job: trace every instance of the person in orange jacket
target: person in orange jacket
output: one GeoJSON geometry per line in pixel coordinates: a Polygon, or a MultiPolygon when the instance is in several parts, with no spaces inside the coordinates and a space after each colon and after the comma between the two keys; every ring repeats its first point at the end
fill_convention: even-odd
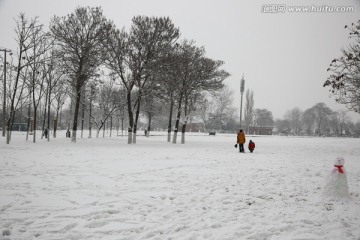
{"type": "Polygon", "coordinates": [[[243,152],[244,154],[244,143],[246,142],[246,138],[244,133],[242,129],[240,129],[237,135],[237,142],[239,145],[239,152],[243,152]]]}
{"type": "Polygon", "coordinates": [[[251,139],[248,145],[248,148],[251,153],[252,153],[255,147],[255,144],[251,139]]]}

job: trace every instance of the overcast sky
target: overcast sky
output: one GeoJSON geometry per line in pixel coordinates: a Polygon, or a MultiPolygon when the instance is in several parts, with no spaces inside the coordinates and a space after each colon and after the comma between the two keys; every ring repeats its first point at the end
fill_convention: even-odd
{"type": "MultiPolygon", "coordinates": [[[[101,6],[107,18],[113,20],[119,28],[129,28],[132,17],[136,15],[159,16],[169,16],[175,25],[180,28],[181,38],[194,39],[198,46],[204,46],[208,57],[226,62],[224,68],[232,75],[225,81],[234,91],[234,104],[239,113],[240,103],[240,78],[245,74],[245,90],[250,89],[254,92],[255,108],[268,108],[273,114],[274,118],[282,118],[285,112],[295,107],[305,110],[322,101],[333,110],[345,109],[342,105],[336,104],[333,98],[329,98],[329,89],[321,87],[329,74],[326,70],[333,58],[340,56],[341,48],[345,48],[350,42],[347,31],[344,26],[360,20],[360,0],[304,0],[300,1],[284,0],[145,0],[64,0],[59,1],[39,0],[0,0],[0,47],[16,49],[14,41],[14,19],[20,12],[24,12],[27,17],[39,16],[39,21],[47,26],[53,15],[63,16],[74,11],[77,6],[101,6]],[[320,6],[327,7],[350,6],[354,7],[354,11],[348,12],[290,12],[290,6],[320,6]],[[269,10],[269,4],[286,5],[283,13],[264,13],[262,9],[269,10]]],[[[351,114],[354,120],[360,120],[360,114],[351,114]]]]}

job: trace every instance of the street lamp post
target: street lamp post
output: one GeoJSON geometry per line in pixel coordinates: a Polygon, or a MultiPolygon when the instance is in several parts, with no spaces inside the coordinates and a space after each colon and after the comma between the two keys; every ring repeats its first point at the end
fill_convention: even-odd
{"type": "Polygon", "coordinates": [[[3,48],[4,49],[0,49],[0,51],[3,51],[4,53],[4,71],[3,88],[3,119],[2,132],[2,136],[5,137],[6,123],[6,70],[6,64],[7,66],[6,59],[7,53],[8,51],[11,55],[11,50],[3,48]]]}
{"type": "Polygon", "coordinates": [[[242,126],[242,109],[243,95],[245,83],[244,75],[243,75],[241,80],[240,87],[240,93],[241,97],[240,106],[240,130],[242,126]]]}

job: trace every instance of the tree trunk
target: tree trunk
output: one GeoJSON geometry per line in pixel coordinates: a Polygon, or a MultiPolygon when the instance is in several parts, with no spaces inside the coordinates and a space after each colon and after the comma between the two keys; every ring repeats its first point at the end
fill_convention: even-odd
{"type": "Polygon", "coordinates": [[[14,108],[12,104],[8,120],[6,126],[6,143],[9,144],[11,139],[11,133],[12,129],[13,117],[15,114],[14,108]]]}
{"type": "Polygon", "coordinates": [[[182,133],[181,144],[185,144],[185,136],[186,126],[188,118],[187,116],[186,119],[182,127],[182,133]]]}
{"type": "Polygon", "coordinates": [[[132,140],[134,144],[136,144],[136,140],[137,134],[136,136],[137,132],[137,125],[138,124],[134,123],[133,133],[132,140]]]}
{"type": "Polygon", "coordinates": [[[57,120],[58,118],[57,124],[58,126],[62,126],[62,110],[63,108],[62,105],[60,111],[58,111],[58,117],[57,120]]]}
{"type": "Polygon", "coordinates": [[[32,91],[33,107],[34,112],[33,127],[33,132],[34,130],[33,137],[33,143],[36,143],[36,139],[37,125],[37,113],[38,105],[36,104],[35,91],[35,70],[33,70],[32,75],[32,91]]]}
{"type": "Polygon", "coordinates": [[[105,136],[106,122],[106,119],[103,124],[103,139],[105,136]]]}
{"type": "Polygon", "coordinates": [[[81,138],[83,138],[84,123],[85,109],[85,103],[84,105],[85,97],[85,91],[81,91],[84,93],[81,94],[82,98],[82,105],[81,105],[82,107],[81,112],[82,110],[81,119],[81,138]]]}
{"type": "Polygon", "coordinates": [[[116,134],[117,138],[119,135],[120,121],[120,116],[117,116],[116,132],[116,134]]]}
{"type": "Polygon", "coordinates": [[[125,110],[123,107],[123,114],[121,118],[121,135],[123,138],[124,134],[124,120],[125,110]]]}
{"type": "Polygon", "coordinates": [[[128,144],[132,144],[132,128],[130,127],[128,127],[128,144]]]}
{"type": "Polygon", "coordinates": [[[181,109],[182,95],[179,100],[178,105],[177,116],[175,125],[173,139],[173,143],[176,144],[177,139],[177,135],[180,119],[181,113],[181,109]]]}
{"type": "MultiPolygon", "coordinates": [[[[136,139],[137,129],[137,125],[140,113],[140,106],[141,98],[142,97],[138,96],[136,107],[135,119],[134,121],[133,136],[133,143],[137,144],[136,143],[136,139]]],[[[141,94],[140,92],[139,95],[141,94]]]]}
{"type": "Polygon", "coordinates": [[[4,71],[3,88],[3,119],[2,132],[2,136],[5,137],[7,123],[6,122],[6,98],[7,94],[6,87],[6,57],[7,53],[5,49],[4,54],[4,71]]]}
{"type": "Polygon", "coordinates": [[[51,77],[50,75],[49,82],[49,86],[48,90],[49,88],[48,95],[48,108],[47,125],[47,140],[50,141],[50,121],[51,115],[50,110],[51,104],[50,106],[51,96],[51,90],[52,88],[51,77]]]}
{"type": "Polygon", "coordinates": [[[132,144],[133,139],[132,138],[132,129],[134,122],[133,114],[131,104],[131,94],[129,91],[127,94],[127,100],[128,116],[129,120],[128,135],[128,144],[132,144]]]}
{"type": "MultiPolygon", "coordinates": [[[[74,97],[72,93],[70,97],[71,100],[70,105],[70,109],[67,121],[67,131],[69,131],[69,137],[71,136],[70,132],[71,126],[71,122],[74,118],[73,119],[74,103],[74,97]]],[[[72,89],[73,93],[75,92],[74,89],[72,89]]]]}
{"type": "Polygon", "coordinates": [[[123,138],[124,134],[124,118],[121,118],[121,135],[123,138]]]}
{"type": "Polygon", "coordinates": [[[31,123],[30,119],[31,115],[31,92],[30,90],[29,99],[28,113],[27,122],[27,128],[26,141],[28,141],[29,132],[30,128],[30,123],[31,123]]]}
{"type": "Polygon", "coordinates": [[[167,141],[170,142],[171,140],[171,130],[172,120],[173,108],[174,102],[175,101],[171,100],[170,107],[170,111],[168,125],[168,134],[167,141]]]}
{"type": "MultiPolygon", "coordinates": [[[[78,117],[80,104],[81,96],[81,87],[79,83],[77,83],[76,90],[76,99],[74,112],[74,116],[72,132],[71,140],[72,142],[76,142],[76,136],[78,121],[78,117]]],[[[79,78],[78,81],[81,81],[79,78]]]]}
{"type": "Polygon", "coordinates": [[[185,119],[184,123],[182,127],[182,131],[181,144],[185,144],[185,137],[186,125],[189,118],[187,115],[188,113],[188,99],[186,96],[185,100],[184,113],[185,119]]]}
{"type": "Polygon", "coordinates": [[[53,138],[56,138],[57,122],[58,120],[58,112],[56,112],[56,115],[54,119],[53,120],[53,138]]]}
{"type": "Polygon", "coordinates": [[[148,125],[146,136],[147,137],[151,136],[150,135],[151,125],[152,114],[151,113],[147,114],[150,116],[148,116],[149,120],[148,125]]]}
{"type": "Polygon", "coordinates": [[[51,117],[50,106],[51,108],[50,103],[51,98],[51,93],[49,90],[48,103],[48,108],[47,113],[48,111],[47,124],[47,132],[48,132],[47,136],[47,140],[50,141],[50,119],[51,117]]]}
{"type": "Polygon", "coordinates": [[[113,120],[112,116],[110,116],[110,139],[112,136],[112,130],[113,120]]]}
{"type": "Polygon", "coordinates": [[[37,131],[36,132],[37,127],[35,126],[37,126],[36,121],[37,123],[37,109],[38,108],[34,107],[34,113],[33,128],[33,143],[36,143],[36,133],[37,131]]]}
{"type": "MultiPolygon", "coordinates": [[[[18,84],[20,75],[21,68],[20,70],[21,62],[22,52],[20,47],[20,54],[18,62],[17,75],[15,79],[14,88],[14,89],[13,93],[11,97],[10,110],[9,116],[7,121],[6,124],[5,131],[6,129],[6,143],[9,144],[11,139],[11,135],[12,127],[14,119],[15,113],[15,109],[14,109],[16,93],[18,88],[18,84]]],[[[4,116],[4,122],[6,119],[6,107],[5,103],[6,99],[6,95],[4,95],[5,102],[4,100],[4,102],[5,112],[3,118],[4,116]]],[[[6,94],[6,88],[3,93],[6,94]]],[[[4,78],[4,83],[5,85],[6,84],[5,79],[4,78]]],[[[4,85],[5,88],[7,87],[4,85]]],[[[4,69],[5,71],[7,70],[5,69],[4,69]]],[[[6,52],[5,55],[6,57],[6,52]]],[[[6,61],[5,64],[6,66],[6,61]]]]}
{"type": "Polygon", "coordinates": [[[45,134],[44,134],[46,126],[45,128],[45,126],[47,117],[47,113],[48,99],[49,87],[48,87],[46,92],[45,99],[44,111],[42,121],[42,132],[41,139],[43,138],[45,134]]]}
{"type": "Polygon", "coordinates": [[[91,133],[92,135],[92,116],[91,118],[92,110],[92,96],[90,97],[89,108],[89,134],[88,138],[91,138],[92,137],[91,133]]]}

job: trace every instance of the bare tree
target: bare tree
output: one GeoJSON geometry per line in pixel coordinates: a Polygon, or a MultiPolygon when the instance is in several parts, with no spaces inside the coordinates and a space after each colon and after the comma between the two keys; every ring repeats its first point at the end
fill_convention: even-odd
{"type": "Polygon", "coordinates": [[[277,129],[278,133],[283,134],[287,134],[289,133],[291,129],[290,125],[291,125],[289,120],[287,119],[276,119],[275,121],[275,125],[277,129]]]}
{"type": "Polygon", "coordinates": [[[89,96],[88,107],[89,118],[88,116],[89,123],[88,121],[89,133],[88,138],[91,138],[92,136],[92,131],[93,115],[93,110],[94,102],[96,99],[97,86],[97,82],[95,81],[93,81],[88,84],[89,88],[88,93],[89,96]]]}
{"type": "Polygon", "coordinates": [[[344,110],[338,110],[340,111],[336,111],[333,115],[334,120],[335,119],[339,129],[338,130],[338,135],[342,136],[344,132],[346,124],[350,121],[350,118],[348,114],[348,111],[344,110]]]}
{"type": "MultiPolygon", "coordinates": [[[[59,88],[63,88],[63,83],[65,80],[65,72],[57,62],[57,53],[53,50],[49,52],[49,59],[47,63],[43,65],[43,70],[45,78],[47,89],[47,107],[46,126],[46,130],[48,131],[47,138],[50,142],[50,132],[51,110],[51,105],[58,95],[62,93],[59,88]]],[[[60,109],[60,105],[61,101],[58,101],[58,105],[56,108],[56,114],[53,118],[54,123],[53,136],[56,137],[56,123],[58,116],[58,112],[60,109]]]]}
{"type": "Polygon", "coordinates": [[[244,114],[244,120],[245,126],[247,126],[249,132],[249,126],[253,123],[254,113],[254,95],[253,91],[248,89],[246,92],[246,98],[244,114]]]}
{"type": "Polygon", "coordinates": [[[130,50],[128,33],[123,29],[121,31],[117,29],[115,25],[113,25],[111,31],[108,32],[108,34],[105,46],[107,50],[107,55],[105,63],[107,67],[111,70],[114,77],[114,81],[119,80],[123,87],[126,92],[126,100],[127,106],[129,127],[128,130],[128,144],[131,144],[133,142],[132,137],[132,128],[134,124],[133,103],[133,93],[135,86],[135,79],[132,77],[130,69],[130,61],[129,52],[130,50]]]}
{"type": "MultiPolygon", "coordinates": [[[[11,139],[11,135],[14,121],[17,113],[21,113],[22,108],[25,104],[29,104],[26,98],[26,93],[27,88],[26,81],[27,68],[25,68],[20,72],[20,76],[18,79],[13,76],[17,74],[17,67],[13,67],[13,60],[11,57],[11,62],[6,64],[10,65],[7,69],[7,80],[5,84],[7,85],[4,91],[4,98],[6,98],[6,102],[4,102],[6,109],[10,109],[10,104],[14,103],[13,108],[14,111],[10,112],[11,120],[9,127],[8,124],[7,126],[9,118],[5,123],[6,127],[5,126],[6,132],[6,143],[10,143],[11,139]],[[10,125],[10,131],[8,130],[10,125]]],[[[7,112],[4,113],[8,116],[7,112]]]]}
{"type": "Polygon", "coordinates": [[[357,121],[354,125],[354,131],[356,136],[359,137],[360,137],[360,121],[357,121]]]}
{"type": "Polygon", "coordinates": [[[8,72],[12,73],[12,67],[11,69],[12,63],[11,66],[7,60],[7,54],[9,51],[11,57],[13,53],[12,52],[10,49],[0,48],[0,51],[3,51],[4,53],[4,57],[3,59],[1,55],[0,57],[0,61],[4,64],[2,65],[0,78],[2,78],[2,80],[3,84],[1,85],[2,87],[1,91],[2,89],[1,96],[3,97],[2,106],[2,121],[3,119],[2,126],[2,136],[4,137],[6,136],[7,108],[7,102],[8,104],[7,97],[7,80],[6,78],[8,74],[8,72]],[[10,72],[9,70],[8,65],[10,65],[10,72]]]}
{"type": "Polygon", "coordinates": [[[76,142],[76,134],[78,122],[78,117],[81,98],[81,93],[87,82],[91,77],[95,75],[99,66],[103,63],[104,47],[104,42],[111,27],[111,25],[103,15],[101,8],[79,7],[73,12],[65,17],[55,17],[52,19],[50,29],[56,41],[56,44],[61,55],[60,61],[62,62],[70,77],[75,91],[75,105],[72,132],[72,142],[76,142]]]}
{"type": "Polygon", "coordinates": [[[29,64],[30,74],[29,84],[31,89],[32,96],[33,110],[34,110],[33,115],[34,132],[33,137],[34,144],[36,141],[37,117],[37,113],[39,105],[45,94],[45,107],[48,99],[47,97],[48,93],[49,93],[45,87],[46,77],[44,66],[50,58],[46,53],[48,52],[51,47],[51,42],[49,36],[49,34],[44,32],[41,25],[37,28],[33,28],[33,33],[31,39],[33,45],[30,51],[26,52],[27,58],[32,60],[31,64],[29,64]]]}
{"type": "Polygon", "coordinates": [[[301,130],[301,121],[303,112],[297,107],[294,107],[294,108],[286,112],[284,118],[290,123],[291,129],[293,134],[299,134],[301,130]]]}
{"type": "Polygon", "coordinates": [[[160,100],[160,99],[156,97],[155,92],[153,93],[155,94],[149,94],[143,97],[143,111],[148,120],[148,124],[146,132],[146,136],[148,137],[151,135],[150,134],[152,123],[153,118],[160,113],[163,109],[163,105],[160,100]]]}
{"type": "Polygon", "coordinates": [[[311,108],[313,112],[313,116],[315,117],[316,128],[316,132],[318,135],[322,135],[323,131],[324,124],[327,122],[333,113],[334,112],[323,103],[317,103],[311,108]]]}
{"type": "Polygon", "coordinates": [[[233,99],[234,93],[235,92],[228,87],[230,86],[225,85],[222,89],[218,91],[213,94],[213,98],[215,105],[216,110],[215,110],[218,114],[219,118],[219,122],[220,124],[219,129],[222,130],[224,125],[226,124],[228,116],[232,114],[233,110],[232,108],[234,97],[233,99]]]}
{"type": "Polygon", "coordinates": [[[170,18],[146,17],[138,16],[133,18],[132,25],[129,36],[129,40],[130,48],[129,46],[130,68],[132,76],[135,81],[137,89],[137,93],[134,109],[135,112],[133,130],[133,143],[136,143],[136,136],[137,124],[140,112],[141,98],[148,93],[149,89],[155,86],[153,81],[155,78],[153,77],[155,69],[161,67],[161,58],[170,51],[172,51],[174,45],[179,36],[179,29],[175,27],[170,18]]]}
{"type": "Polygon", "coordinates": [[[149,93],[151,86],[156,86],[153,83],[154,77],[154,73],[159,66],[159,60],[163,57],[165,53],[171,50],[172,46],[179,36],[179,30],[173,24],[169,18],[164,18],[137,16],[132,19],[132,26],[128,35],[124,30],[120,31],[114,26],[109,34],[107,42],[108,55],[106,63],[109,68],[119,77],[127,93],[127,108],[129,121],[128,138],[128,144],[136,143],[136,138],[137,124],[139,117],[142,97],[149,93]]]}
{"type": "Polygon", "coordinates": [[[256,126],[273,126],[274,122],[273,119],[272,112],[266,109],[255,109],[254,114],[254,121],[256,126]]]}
{"type": "MultiPolygon", "coordinates": [[[[219,108],[219,104],[214,95],[218,95],[215,93],[211,93],[203,92],[197,103],[196,111],[197,115],[201,119],[204,124],[205,129],[210,132],[213,131],[232,131],[236,129],[238,124],[236,126],[236,109],[232,105],[233,93],[230,93],[230,101],[226,100],[226,96],[224,96],[224,101],[222,102],[227,102],[226,107],[222,108],[223,109],[219,108]]],[[[227,90],[224,91],[227,92],[227,90]]]]}
{"type": "Polygon", "coordinates": [[[203,93],[201,99],[200,97],[197,103],[198,107],[198,115],[202,121],[204,125],[205,130],[206,129],[208,128],[209,118],[210,113],[213,112],[214,107],[213,106],[213,101],[210,100],[207,93],[203,93]]]}
{"type": "Polygon", "coordinates": [[[61,124],[61,115],[60,117],[61,112],[60,111],[65,102],[67,98],[68,87],[65,80],[66,76],[65,74],[63,77],[64,78],[63,81],[59,81],[59,83],[55,85],[54,84],[54,89],[53,91],[55,95],[54,94],[54,98],[52,102],[54,106],[53,107],[55,110],[54,122],[53,131],[53,138],[55,138],[57,137],[57,133],[58,125],[61,124]]]}
{"type": "Polygon", "coordinates": [[[98,118],[94,117],[95,121],[95,123],[97,126],[97,133],[96,137],[99,137],[99,134],[101,129],[105,129],[105,124],[109,117],[110,119],[114,112],[118,110],[120,105],[118,99],[119,99],[119,95],[115,88],[114,84],[111,80],[110,82],[104,83],[100,86],[99,93],[97,109],[97,114],[98,118]]]}
{"type": "MultiPolygon", "coordinates": [[[[42,60],[41,56],[47,51],[46,44],[47,34],[43,30],[43,26],[38,24],[37,18],[33,18],[29,20],[25,17],[25,14],[20,14],[16,23],[15,31],[16,35],[16,40],[18,45],[17,58],[16,74],[13,86],[13,90],[11,94],[10,107],[10,112],[9,117],[7,121],[7,138],[6,140],[9,145],[10,139],[10,134],[12,127],[17,106],[16,99],[21,98],[25,85],[20,82],[21,75],[26,76],[23,72],[23,70],[27,71],[27,68],[37,66],[42,60]]],[[[36,135],[34,133],[34,140],[36,135]]]]}
{"type": "Polygon", "coordinates": [[[338,58],[333,59],[328,70],[332,73],[325,82],[323,86],[326,87],[330,87],[330,91],[336,98],[335,100],[340,103],[345,105],[349,110],[354,111],[360,113],[360,19],[358,22],[349,26],[345,26],[349,31],[349,38],[353,38],[354,42],[346,49],[342,49],[342,56],[338,58]]]}
{"type": "Polygon", "coordinates": [[[179,54],[179,45],[180,44],[176,43],[174,48],[172,51],[168,52],[166,56],[162,57],[159,63],[160,67],[155,72],[158,84],[155,89],[155,93],[157,97],[161,99],[164,105],[166,105],[168,109],[167,142],[171,142],[171,135],[173,118],[176,101],[178,98],[179,91],[178,87],[181,83],[180,80],[180,69],[178,64],[181,60],[179,54]]]}
{"type": "Polygon", "coordinates": [[[182,143],[185,143],[185,131],[188,115],[189,105],[187,105],[187,100],[191,96],[195,94],[199,97],[198,93],[202,91],[217,91],[223,87],[223,82],[229,75],[226,71],[219,69],[224,63],[221,61],[216,61],[205,57],[205,48],[200,48],[195,46],[193,41],[185,41],[180,45],[178,55],[180,59],[178,63],[180,86],[178,86],[177,105],[177,114],[173,138],[173,143],[176,143],[177,135],[181,115],[182,105],[184,102],[184,114],[185,120],[182,129],[182,143]]]}
{"type": "Polygon", "coordinates": [[[311,135],[313,132],[314,125],[315,121],[315,116],[314,112],[312,108],[308,108],[310,109],[305,110],[302,116],[302,120],[301,120],[307,134],[307,135],[311,135]]]}

